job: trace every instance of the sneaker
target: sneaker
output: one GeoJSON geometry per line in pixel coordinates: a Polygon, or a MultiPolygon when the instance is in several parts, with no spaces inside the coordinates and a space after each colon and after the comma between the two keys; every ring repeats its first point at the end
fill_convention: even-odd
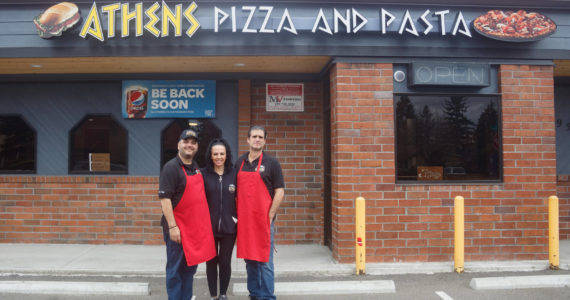
{"type": "Polygon", "coordinates": [[[216,297],[211,297],[210,300],[217,300],[220,298],[216,297]]]}
{"type": "Polygon", "coordinates": [[[228,300],[227,296],[225,295],[220,295],[218,299],[221,300],[228,300]]]}

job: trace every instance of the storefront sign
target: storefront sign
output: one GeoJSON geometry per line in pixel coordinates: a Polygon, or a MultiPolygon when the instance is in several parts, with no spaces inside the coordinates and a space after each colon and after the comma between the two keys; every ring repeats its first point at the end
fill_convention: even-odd
{"type": "Polygon", "coordinates": [[[215,81],[150,81],[138,80],[136,81],[123,81],[122,94],[122,114],[124,118],[215,118],[216,86],[215,81]]]}
{"type": "MultiPolygon", "coordinates": [[[[142,36],[145,31],[157,37],[170,36],[170,24],[174,27],[174,37],[182,36],[183,26],[187,26],[186,35],[191,38],[201,25],[199,20],[194,14],[198,6],[194,1],[183,10],[182,4],[175,5],[173,10],[168,4],[155,2],[153,5],[144,9],[142,3],[137,3],[134,10],[129,10],[129,3],[116,3],[104,6],[99,10],[95,2],[81,28],[80,36],[84,38],[91,35],[101,41],[105,40],[102,24],[102,16],[106,16],[108,29],[107,38],[115,37],[116,24],[121,24],[121,37],[128,37],[130,33],[129,28],[130,23],[134,21],[136,36],[142,36]],[[143,21],[143,9],[146,17],[143,21]]],[[[297,35],[297,28],[287,7],[278,14],[272,6],[245,6],[239,7],[233,6],[228,10],[221,9],[216,6],[213,13],[214,32],[219,32],[224,24],[231,25],[231,32],[254,33],[280,33],[284,31],[297,35]],[[236,11],[245,12],[247,16],[244,20],[236,15],[236,11]],[[262,24],[254,25],[253,19],[263,19],[262,24]],[[278,17],[279,22],[269,22],[274,17],[278,17]],[[240,25],[238,29],[238,18],[240,25]]],[[[461,11],[450,17],[450,10],[435,11],[425,10],[421,16],[412,16],[408,9],[400,18],[384,8],[380,8],[378,13],[381,17],[379,18],[382,35],[395,30],[401,35],[405,32],[419,37],[417,26],[424,27],[423,35],[427,35],[437,25],[441,30],[441,35],[446,35],[446,18],[454,19],[451,34],[455,36],[457,32],[471,38],[470,28],[461,11]],[[434,16],[438,19],[437,24],[429,20],[434,16]],[[394,21],[400,20],[399,27],[394,21]],[[420,26],[415,20],[419,17],[420,26]]],[[[330,35],[348,33],[356,33],[368,23],[368,18],[354,8],[350,9],[338,9],[334,8],[327,14],[321,7],[313,18],[311,33],[322,32],[330,35]]]]}
{"type": "MultiPolygon", "coordinates": [[[[81,25],[79,36],[83,38],[93,37],[102,42],[106,39],[116,38],[120,32],[120,37],[124,38],[134,35],[140,37],[147,33],[159,38],[171,36],[180,37],[184,35],[190,38],[201,28],[202,23],[210,25],[215,33],[229,30],[233,32],[273,34],[278,33],[299,34],[298,30],[309,31],[313,34],[318,33],[325,33],[330,35],[351,33],[355,34],[369,25],[377,29],[380,34],[410,34],[418,36],[438,31],[443,36],[449,33],[453,35],[460,34],[471,38],[470,26],[461,11],[453,12],[447,9],[432,11],[428,9],[417,15],[407,10],[397,12],[380,7],[371,15],[367,15],[356,8],[317,8],[307,22],[305,13],[300,17],[293,14],[295,10],[284,7],[276,8],[272,6],[256,6],[206,7],[206,15],[198,13],[198,5],[195,1],[188,4],[168,4],[163,1],[151,4],[118,2],[100,6],[93,2],[81,25]]],[[[40,35],[46,38],[54,35],[40,35]]],[[[49,11],[47,10],[35,19],[49,11]]]]}
{"type": "Polygon", "coordinates": [[[267,91],[266,98],[266,111],[304,111],[304,88],[303,84],[297,83],[267,83],[266,86],[267,91]]]}
{"type": "Polygon", "coordinates": [[[454,86],[471,86],[484,87],[490,85],[490,66],[486,64],[454,63],[421,63],[415,62],[409,65],[409,85],[454,86]]]}
{"type": "MultiPolygon", "coordinates": [[[[426,9],[422,10],[402,8],[366,7],[337,8],[331,7],[310,9],[309,15],[303,6],[294,7],[256,6],[251,5],[239,6],[207,6],[200,8],[197,2],[175,4],[162,1],[153,3],[137,2],[118,2],[102,5],[93,2],[87,14],[83,14],[79,32],[79,36],[85,39],[91,37],[103,42],[107,39],[149,35],[159,38],[173,36],[191,38],[200,28],[210,30],[215,33],[222,32],[257,34],[278,34],[299,35],[301,31],[312,34],[323,33],[330,35],[355,34],[361,31],[370,32],[376,31],[380,36],[388,34],[422,36],[437,34],[444,36],[448,35],[472,38],[472,29],[470,24],[474,22],[475,30],[484,36],[505,41],[531,41],[541,39],[553,33],[557,26],[547,17],[535,12],[492,10],[474,19],[467,19],[462,11],[442,8],[435,10],[426,9]]],[[[48,38],[59,35],[80,20],[80,12],[74,3],[62,2],[47,9],[34,19],[39,35],[44,38],[48,38]]]]}

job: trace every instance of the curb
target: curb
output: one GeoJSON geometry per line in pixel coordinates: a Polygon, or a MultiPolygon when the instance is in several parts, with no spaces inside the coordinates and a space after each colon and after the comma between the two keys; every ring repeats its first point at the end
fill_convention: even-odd
{"type": "MultiPolygon", "coordinates": [[[[332,281],[310,282],[275,282],[275,293],[279,295],[343,295],[366,294],[395,293],[396,291],[395,283],[391,280],[376,280],[372,281],[332,281]]],[[[246,283],[235,283],[233,286],[233,291],[234,295],[243,296],[249,295],[246,283]]]]}
{"type": "Polygon", "coordinates": [[[150,294],[150,284],[139,282],[80,282],[48,281],[0,281],[0,293],[35,294],[55,294],[78,295],[142,295],[146,296],[150,294]]]}
{"type": "Polygon", "coordinates": [[[478,290],[518,289],[539,288],[559,288],[570,287],[570,275],[544,275],[540,276],[524,276],[502,277],[473,278],[470,283],[471,288],[478,290]]]}
{"type": "MultiPolygon", "coordinates": [[[[165,277],[165,272],[163,268],[132,269],[128,270],[121,268],[102,268],[98,269],[88,268],[36,268],[4,268],[0,267],[0,277],[13,276],[59,276],[86,277],[90,276],[113,277],[165,277]]],[[[366,275],[372,275],[430,274],[441,273],[449,273],[454,271],[453,262],[430,262],[426,263],[370,263],[366,265],[366,275]]],[[[275,277],[314,276],[349,276],[355,274],[355,264],[345,264],[331,263],[329,264],[307,264],[303,265],[293,264],[275,264],[275,277]]],[[[496,261],[466,262],[464,271],[468,273],[487,272],[529,272],[546,270],[550,267],[547,260],[535,260],[533,261],[496,261]]],[[[245,264],[233,265],[232,276],[238,278],[246,278],[245,264]]],[[[205,265],[201,263],[195,276],[206,277],[205,265]]],[[[564,261],[559,266],[561,270],[570,270],[570,262],[564,261]]]]}

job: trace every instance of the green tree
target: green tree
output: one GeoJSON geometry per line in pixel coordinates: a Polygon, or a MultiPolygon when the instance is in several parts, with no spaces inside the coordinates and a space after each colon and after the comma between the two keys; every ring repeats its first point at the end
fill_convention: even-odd
{"type": "Polygon", "coordinates": [[[398,176],[416,176],[416,165],[412,163],[416,160],[412,159],[416,156],[416,116],[414,106],[408,96],[400,96],[396,104],[396,115],[397,137],[396,143],[397,143],[398,176]]]}
{"type": "Polygon", "coordinates": [[[446,156],[450,165],[457,163],[466,161],[464,156],[470,156],[466,152],[467,144],[473,143],[474,124],[466,115],[468,107],[465,97],[459,96],[452,96],[445,100],[443,107],[446,125],[444,151],[446,152],[446,156]]]}
{"type": "Polygon", "coordinates": [[[431,165],[437,165],[439,160],[432,155],[436,138],[434,130],[436,127],[436,121],[433,114],[430,109],[426,104],[422,110],[418,117],[417,126],[417,138],[418,150],[420,154],[419,156],[425,160],[424,164],[431,165]]]}
{"type": "Polygon", "coordinates": [[[499,114],[497,109],[492,101],[490,101],[486,108],[481,114],[478,120],[476,132],[478,162],[482,162],[478,166],[479,171],[487,174],[494,175],[498,175],[498,132],[499,114]]]}

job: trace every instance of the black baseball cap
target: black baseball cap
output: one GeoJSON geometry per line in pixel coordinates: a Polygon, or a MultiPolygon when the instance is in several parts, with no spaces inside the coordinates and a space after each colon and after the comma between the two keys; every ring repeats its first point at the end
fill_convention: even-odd
{"type": "Polygon", "coordinates": [[[191,129],[187,129],[183,131],[182,132],[180,136],[180,140],[191,138],[193,138],[197,141],[199,141],[197,133],[193,130],[191,129]]]}

